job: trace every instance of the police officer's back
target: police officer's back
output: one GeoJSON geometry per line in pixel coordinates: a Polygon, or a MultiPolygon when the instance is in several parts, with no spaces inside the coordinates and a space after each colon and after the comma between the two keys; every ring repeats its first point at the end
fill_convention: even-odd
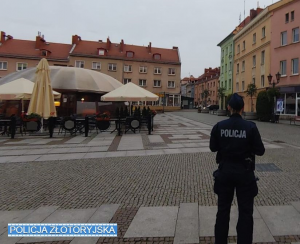
{"type": "Polygon", "coordinates": [[[220,168],[214,174],[215,179],[214,190],[218,197],[218,211],[215,229],[216,244],[227,243],[229,224],[229,219],[230,209],[234,194],[235,189],[239,207],[239,219],[237,227],[238,240],[238,244],[243,243],[243,244],[252,243],[253,227],[253,203],[258,191],[256,181],[253,170],[254,170],[255,155],[263,155],[265,151],[260,135],[254,122],[244,120],[241,116],[244,106],[243,99],[237,94],[233,94],[228,107],[232,114],[230,118],[216,124],[213,128],[211,133],[210,146],[211,151],[217,152],[217,162],[220,168]]]}

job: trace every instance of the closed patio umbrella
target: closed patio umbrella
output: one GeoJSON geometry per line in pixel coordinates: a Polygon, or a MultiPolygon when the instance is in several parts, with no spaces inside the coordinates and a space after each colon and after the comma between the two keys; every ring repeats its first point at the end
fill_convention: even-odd
{"type": "Polygon", "coordinates": [[[49,67],[48,62],[44,57],[39,63],[36,70],[36,74],[34,87],[29,106],[28,110],[28,114],[32,113],[36,113],[38,114],[43,118],[47,119],[52,116],[53,117],[57,117],[56,110],[54,103],[54,97],[52,91],[50,76],[50,71],[49,67]]]}

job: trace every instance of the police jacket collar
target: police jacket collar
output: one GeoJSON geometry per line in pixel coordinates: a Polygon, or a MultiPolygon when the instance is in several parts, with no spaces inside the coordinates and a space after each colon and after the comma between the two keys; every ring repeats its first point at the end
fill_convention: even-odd
{"type": "Polygon", "coordinates": [[[243,117],[239,114],[237,113],[235,113],[231,115],[230,118],[241,118],[243,117]]]}

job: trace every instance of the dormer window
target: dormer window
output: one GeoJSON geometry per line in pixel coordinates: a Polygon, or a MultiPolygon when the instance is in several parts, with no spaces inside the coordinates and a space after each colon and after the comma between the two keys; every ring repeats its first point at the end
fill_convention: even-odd
{"type": "Polygon", "coordinates": [[[47,56],[47,51],[46,50],[42,50],[41,52],[41,56],[47,56]]]}
{"type": "Polygon", "coordinates": [[[104,56],[105,54],[105,49],[98,49],[98,55],[100,56],[104,56]]]}
{"type": "Polygon", "coordinates": [[[134,52],[130,51],[127,51],[126,53],[126,57],[131,58],[135,57],[134,56],[134,52]]]}
{"type": "Polygon", "coordinates": [[[161,55],[159,54],[154,54],[153,57],[155,60],[160,60],[161,59],[161,55]]]}

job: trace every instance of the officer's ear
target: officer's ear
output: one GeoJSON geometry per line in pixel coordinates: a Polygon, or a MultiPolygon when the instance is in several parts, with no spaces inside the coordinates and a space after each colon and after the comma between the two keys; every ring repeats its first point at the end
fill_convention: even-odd
{"type": "Polygon", "coordinates": [[[231,109],[230,105],[227,105],[227,108],[230,112],[232,108],[231,109]]]}

